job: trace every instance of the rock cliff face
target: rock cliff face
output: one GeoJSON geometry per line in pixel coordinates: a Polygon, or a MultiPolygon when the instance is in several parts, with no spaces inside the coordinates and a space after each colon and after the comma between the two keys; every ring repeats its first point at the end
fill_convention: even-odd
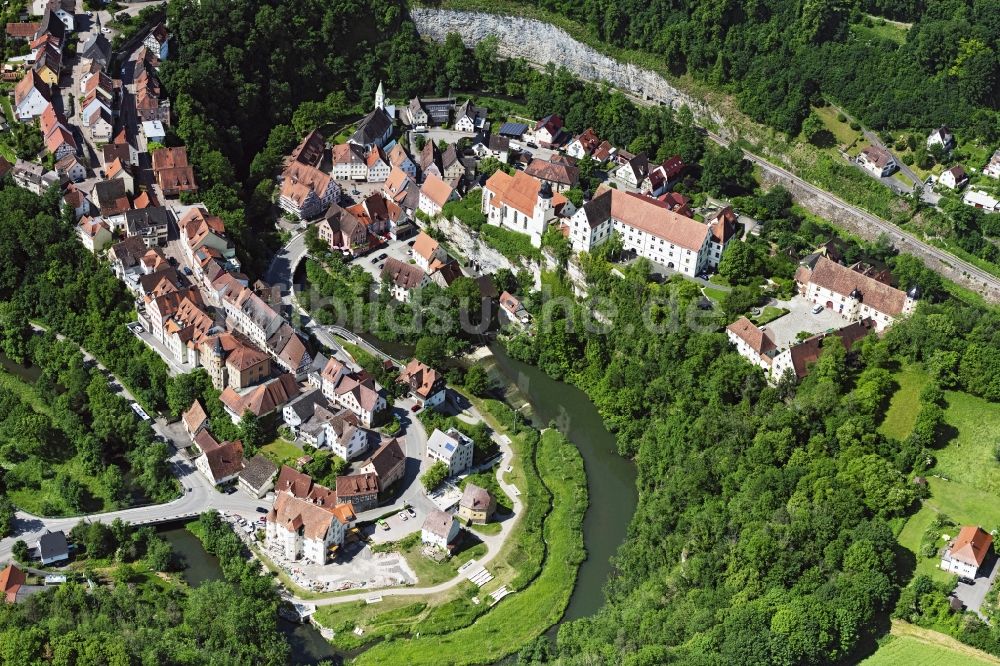
{"type": "Polygon", "coordinates": [[[579,78],[595,82],[605,82],[642,100],[677,107],[688,105],[700,123],[721,126],[723,120],[703,103],[675,88],[660,75],[631,64],[617,61],[574,39],[562,29],[538,20],[479,12],[445,10],[413,6],[411,16],[419,33],[428,38],[442,42],[452,32],[459,34],[468,47],[490,36],[498,37],[498,53],[504,58],[521,58],[536,65],[543,66],[551,62],[565,67],[579,78]]]}

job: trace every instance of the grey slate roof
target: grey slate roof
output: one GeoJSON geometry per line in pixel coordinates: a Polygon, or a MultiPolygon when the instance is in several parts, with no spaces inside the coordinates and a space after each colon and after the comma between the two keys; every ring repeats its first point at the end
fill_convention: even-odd
{"type": "Polygon", "coordinates": [[[80,53],[81,57],[97,62],[106,67],[110,59],[112,47],[107,38],[102,34],[98,33],[89,38],[80,49],[80,53]]]}
{"type": "Polygon", "coordinates": [[[392,126],[392,120],[386,112],[380,108],[376,108],[362,119],[350,140],[351,143],[355,143],[366,146],[374,143],[384,135],[392,126]]]}
{"type": "Polygon", "coordinates": [[[68,544],[64,532],[58,531],[56,532],[48,532],[40,537],[38,543],[39,553],[40,559],[49,559],[59,557],[68,557],[68,544]]]}
{"type": "Polygon", "coordinates": [[[239,478],[255,489],[259,489],[274,477],[278,471],[277,467],[269,459],[259,454],[251,458],[240,473],[239,478]]]}
{"type": "Polygon", "coordinates": [[[291,409],[303,421],[310,419],[314,414],[316,406],[329,407],[327,400],[319,389],[313,389],[301,395],[285,406],[286,409],[291,409]]]}

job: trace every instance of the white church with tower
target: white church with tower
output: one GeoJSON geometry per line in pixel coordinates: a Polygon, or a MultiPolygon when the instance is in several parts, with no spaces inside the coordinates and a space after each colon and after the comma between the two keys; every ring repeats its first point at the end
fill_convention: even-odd
{"type": "Polygon", "coordinates": [[[375,147],[383,148],[393,135],[393,115],[386,110],[384,90],[380,80],[375,96],[375,105],[373,110],[362,119],[353,135],[349,138],[348,142],[362,147],[366,153],[375,147]]]}

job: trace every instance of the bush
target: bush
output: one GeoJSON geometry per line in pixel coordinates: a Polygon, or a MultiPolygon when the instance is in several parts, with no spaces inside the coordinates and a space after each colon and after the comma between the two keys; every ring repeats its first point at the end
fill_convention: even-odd
{"type": "Polygon", "coordinates": [[[861,125],[856,121],[851,120],[850,125],[849,125],[852,130],[859,131],[861,130],[861,125]]]}
{"type": "Polygon", "coordinates": [[[427,491],[433,491],[449,476],[449,467],[442,461],[438,460],[420,477],[421,483],[427,491]]]}
{"type": "Polygon", "coordinates": [[[494,226],[484,225],[480,231],[480,238],[488,245],[498,251],[514,264],[519,264],[522,258],[528,258],[539,262],[541,258],[540,250],[532,245],[530,236],[494,226]]]}
{"type": "Polygon", "coordinates": [[[837,120],[842,123],[847,121],[847,119],[844,113],[840,112],[837,115],[837,120]]]}

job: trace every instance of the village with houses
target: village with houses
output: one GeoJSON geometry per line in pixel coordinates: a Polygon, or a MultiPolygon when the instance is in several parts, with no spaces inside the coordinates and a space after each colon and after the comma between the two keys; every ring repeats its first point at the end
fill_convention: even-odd
{"type": "MultiPolygon", "coordinates": [[[[385,386],[351,354],[352,333],[311,323],[291,286],[304,249],[270,282],[248,276],[223,219],[199,201],[198,174],[171,130],[171,102],[157,71],[171,56],[169,27],[158,22],[116,54],[98,24],[81,33],[71,5],[51,0],[38,20],[6,25],[8,39],[27,41],[30,52],[3,73],[14,85],[11,102],[15,122],[38,129],[44,146],[35,160],[0,158],[0,176],[38,195],[58,189],[84,247],[104,262],[135,299],[131,332],[164,360],[172,376],[204,370],[221,406],[195,400],[169,429],[173,446],[213,490],[206,510],[237,494],[245,510],[221,510],[256,556],[287,578],[291,592],[327,593],[421,585],[420,577],[398,544],[418,539],[420,556],[437,563],[481,543],[484,553],[457,577],[482,587],[492,578],[486,564],[502,548],[522,510],[519,488],[505,476],[517,462],[506,435],[490,428],[486,450],[464,430],[487,422],[474,403],[447,380],[444,368],[374,350],[385,386]],[[296,453],[281,460],[238,439],[214,434],[250,419],[296,453]],[[305,471],[317,456],[335,457],[343,472],[320,480],[305,471]],[[443,469],[443,479],[429,488],[423,481],[431,468],[443,469]],[[426,427],[438,414],[456,427],[426,427]],[[70,40],[80,42],[72,59],[61,56],[70,40]]],[[[472,278],[496,313],[500,332],[531,335],[534,318],[519,295],[495,286],[489,271],[489,239],[451,211],[461,206],[538,251],[543,266],[556,263],[545,240],[555,234],[566,242],[578,275],[580,257],[616,243],[620,265],[643,261],[659,280],[676,276],[698,285],[706,311],[718,305],[709,297],[726,250],[759,234],[759,224],[728,200],[699,201],[674,189],[689,168],[678,154],[659,160],[612,145],[587,127],[566,127],[558,108],[542,118],[495,118],[470,97],[417,97],[392,103],[380,82],[366,114],[352,123],[342,142],[316,128],[303,135],[275,174],[276,227],[287,233],[289,247],[311,233],[332,253],[370,275],[375,289],[403,305],[431,283],[445,290],[460,278],[472,278]],[[588,187],[581,186],[581,162],[594,171],[588,187]]],[[[797,261],[793,289],[765,305],[782,313],[761,324],[759,308],[727,321],[723,331],[737,352],[772,384],[806,377],[832,336],[849,352],[914,312],[924,293],[918,285],[904,290],[885,265],[848,259],[841,242],[831,238],[797,261]]],[[[941,554],[940,569],[974,580],[992,546],[993,536],[975,525],[962,527],[941,554]]],[[[960,193],[968,206],[1000,214],[1000,201],[959,165],[935,175],[932,188],[960,193]]],[[[874,178],[888,179],[900,168],[890,151],[873,143],[853,160],[874,178]]],[[[54,530],[31,544],[43,568],[71,559],[65,533],[54,530]]],[[[22,570],[12,564],[0,573],[0,587],[10,603],[33,591],[22,570]]],[[[931,132],[926,143],[950,150],[955,138],[944,126],[931,132]]],[[[1000,181],[999,148],[977,177],[1000,181]]],[[[527,261],[493,259],[515,270],[528,268],[534,289],[542,283],[527,261]]],[[[494,604],[511,592],[502,587],[490,593],[494,604]]]]}

